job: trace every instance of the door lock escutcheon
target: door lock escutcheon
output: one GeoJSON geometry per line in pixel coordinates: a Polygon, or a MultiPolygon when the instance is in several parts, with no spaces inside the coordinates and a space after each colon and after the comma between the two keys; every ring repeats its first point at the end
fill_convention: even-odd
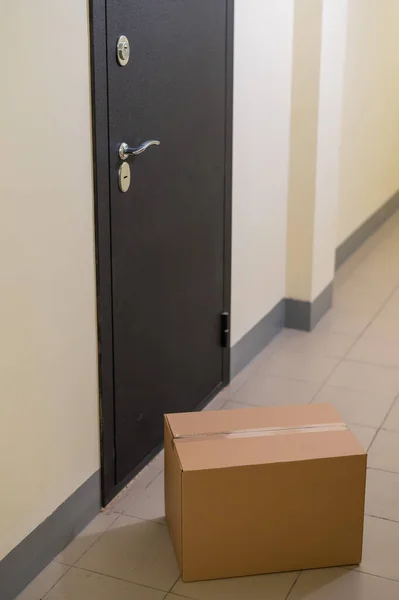
{"type": "Polygon", "coordinates": [[[118,39],[117,44],[117,59],[118,63],[122,66],[126,66],[129,60],[130,54],[130,44],[128,39],[125,35],[121,35],[118,39]]]}
{"type": "Polygon", "coordinates": [[[122,192],[127,192],[130,186],[131,178],[131,171],[130,166],[127,162],[123,162],[120,166],[118,170],[118,179],[119,187],[122,192]]]}

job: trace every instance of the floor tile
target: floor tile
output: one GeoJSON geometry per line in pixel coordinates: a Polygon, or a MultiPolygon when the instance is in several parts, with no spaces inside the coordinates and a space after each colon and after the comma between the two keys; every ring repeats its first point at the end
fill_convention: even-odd
{"type": "Polygon", "coordinates": [[[72,568],[67,574],[51,591],[45,600],[163,600],[165,594],[161,591],[159,591],[116,579],[90,572],[72,568]]]}
{"type": "Polygon", "coordinates": [[[367,426],[378,429],[384,420],[394,400],[394,395],[386,396],[380,394],[329,386],[324,386],[320,392],[315,397],[314,402],[328,402],[333,404],[345,422],[350,423],[367,426]]]}
{"type": "Polygon", "coordinates": [[[348,354],[348,358],[356,361],[380,365],[395,367],[399,367],[399,340],[396,341],[375,337],[367,331],[366,331],[356,343],[348,354]]]}
{"type": "Polygon", "coordinates": [[[246,404],[239,402],[232,401],[228,401],[224,406],[223,409],[226,410],[232,410],[239,409],[248,408],[248,404],[246,404]]]}
{"type": "Polygon", "coordinates": [[[227,393],[227,389],[225,388],[214,398],[205,406],[204,410],[220,410],[224,405],[229,398],[229,394],[227,393]]]}
{"type": "Polygon", "coordinates": [[[395,320],[391,318],[384,317],[379,314],[370,324],[366,331],[371,336],[377,339],[387,340],[395,342],[399,341],[399,320],[395,320]]]}
{"type": "MultiPolygon", "coordinates": [[[[397,321],[399,320],[399,290],[396,290],[390,297],[381,311],[379,316],[388,319],[392,320],[397,321]]],[[[397,271],[397,263],[395,267],[397,271]]]]}
{"type": "Polygon", "coordinates": [[[321,331],[306,332],[290,330],[290,334],[286,336],[283,347],[284,351],[308,354],[317,354],[315,355],[335,358],[342,358],[349,350],[356,340],[356,337],[344,334],[331,332],[321,331]]]}
{"type": "Polygon", "coordinates": [[[354,434],[365,450],[368,450],[372,441],[377,431],[378,430],[370,428],[352,424],[348,424],[349,428],[354,434]]]}
{"type": "Polygon", "coordinates": [[[239,373],[233,378],[226,390],[231,395],[238,391],[243,385],[261,369],[266,365],[271,356],[277,352],[283,344],[285,340],[287,330],[283,329],[275,338],[273,338],[260,354],[252,361],[239,373]]]}
{"type": "Polygon", "coordinates": [[[394,235],[390,236],[383,241],[379,247],[379,251],[387,253],[387,254],[396,253],[396,257],[399,253],[399,231],[394,231],[394,235]]]}
{"type": "Polygon", "coordinates": [[[131,582],[149,586],[160,590],[169,591],[172,586],[179,576],[179,572],[167,527],[161,524],[149,521],[144,521],[122,514],[116,521],[83,556],[78,562],[76,566],[92,571],[131,582]]]}
{"type": "Polygon", "coordinates": [[[399,522],[399,474],[376,470],[369,468],[367,474],[366,514],[399,522]]]}
{"type": "Polygon", "coordinates": [[[237,392],[253,375],[256,371],[258,367],[255,361],[254,361],[249,364],[233,378],[229,384],[226,389],[227,392],[230,396],[237,392]]]}
{"type": "Polygon", "coordinates": [[[195,600],[265,600],[269,598],[272,600],[285,600],[287,595],[293,584],[298,574],[296,572],[246,577],[242,577],[227,579],[190,583],[184,583],[180,578],[171,592],[195,600]]]}
{"type": "Polygon", "coordinates": [[[288,599],[293,600],[396,600],[399,598],[399,583],[392,581],[350,570],[338,568],[336,569],[325,569],[306,571],[302,572],[288,599]]]}
{"type": "Polygon", "coordinates": [[[299,353],[286,352],[282,350],[271,356],[264,371],[271,375],[291,379],[295,379],[312,382],[323,382],[332,372],[338,364],[338,360],[331,358],[315,355],[307,355],[299,353]]]}
{"type": "Polygon", "coordinates": [[[399,369],[356,362],[354,361],[344,360],[341,363],[327,381],[328,386],[341,387],[373,393],[374,392],[386,395],[396,396],[399,392],[399,369]]]}
{"type": "Polygon", "coordinates": [[[345,269],[346,265],[351,266],[353,272],[366,260],[375,252],[376,252],[381,245],[383,241],[380,237],[374,234],[370,237],[348,258],[339,269],[338,272],[345,269]]]}
{"type": "Polygon", "coordinates": [[[383,428],[388,430],[392,430],[399,431],[399,399],[397,399],[383,424],[383,428]]]}
{"type": "Polygon", "coordinates": [[[116,519],[118,515],[115,513],[100,512],[91,522],[55,559],[58,562],[68,565],[73,565],[83,554],[100,536],[105,530],[109,528],[116,519]]]}
{"type": "Polygon", "coordinates": [[[17,597],[16,600],[41,600],[49,591],[68,571],[70,567],[52,561],[17,597]]]}
{"type": "Polygon", "coordinates": [[[369,452],[368,463],[368,467],[399,473],[399,432],[381,430],[378,433],[372,444],[369,452]]]}
{"type": "Polygon", "coordinates": [[[356,309],[360,304],[363,308],[365,307],[372,312],[376,312],[380,308],[381,308],[386,300],[388,292],[380,287],[371,287],[367,281],[358,281],[352,278],[334,290],[333,305],[336,308],[351,310],[356,309]]]}
{"type": "Polygon", "coordinates": [[[399,523],[375,517],[365,516],[365,522],[364,537],[363,558],[361,564],[354,569],[362,572],[394,580],[399,580],[399,523]]]}
{"type": "Polygon", "coordinates": [[[126,508],[132,503],[135,498],[143,492],[148,486],[159,474],[163,469],[163,463],[164,459],[162,450],[155,459],[140,472],[120,493],[120,494],[107,505],[107,511],[119,513],[123,513],[126,508]]]}
{"type": "Polygon", "coordinates": [[[355,277],[364,278],[369,284],[373,284],[379,287],[383,287],[388,290],[393,290],[397,284],[398,278],[397,260],[396,256],[390,255],[385,252],[380,252],[377,250],[368,257],[357,267],[355,277]]]}
{"type": "Polygon", "coordinates": [[[158,475],[142,493],[138,495],[126,509],[125,514],[142,519],[153,520],[164,520],[165,513],[164,496],[164,474],[163,472],[158,475]]]}
{"type": "Polygon", "coordinates": [[[334,284],[334,290],[336,290],[340,287],[344,286],[354,275],[358,266],[360,266],[364,261],[370,254],[372,252],[372,248],[363,245],[358,251],[350,256],[339,268],[335,275],[334,284]]]}
{"type": "Polygon", "coordinates": [[[326,331],[339,333],[356,336],[360,335],[370,322],[375,313],[375,310],[368,310],[367,312],[352,310],[337,308],[330,309],[320,321],[314,330],[315,331],[326,331]]]}
{"type": "Polygon", "coordinates": [[[310,382],[271,376],[262,371],[253,376],[232,398],[236,402],[242,403],[255,406],[273,406],[291,404],[304,404],[310,402],[316,394],[321,384],[317,382],[310,382]]]}

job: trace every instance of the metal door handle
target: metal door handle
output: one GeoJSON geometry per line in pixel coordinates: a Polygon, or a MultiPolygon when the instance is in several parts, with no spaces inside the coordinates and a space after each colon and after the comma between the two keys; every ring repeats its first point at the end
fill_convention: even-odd
{"type": "Polygon", "coordinates": [[[160,145],[160,141],[156,140],[147,140],[140,145],[136,148],[132,148],[128,146],[128,144],[124,142],[120,145],[119,150],[119,155],[122,160],[126,159],[131,155],[138,155],[144,152],[149,147],[153,145],[160,145]]]}

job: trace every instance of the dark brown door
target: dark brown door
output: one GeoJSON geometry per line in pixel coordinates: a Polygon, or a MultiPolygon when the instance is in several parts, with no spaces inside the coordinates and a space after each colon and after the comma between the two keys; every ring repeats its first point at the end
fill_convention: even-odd
{"type": "Polygon", "coordinates": [[[226,109],[228,92],[226,43],[228,2],[224,0],[108,0],[106,8],[110,207],[112,286],[115,486],[124,481],[163,439],[163,413],[194,410],[214,394],[225,378],[221,332],[221,315],[230,301],[225,295],[229,259],[226,255],[226,187],[231,165],[226,165],[228,130],[226,109]],[[129,191],[121,192],[118,182],[118,170],[122,162],[118,152],[121,142],[135,148],[149,139],[160,140],[160,146],[151,146],[143,153],[126,159],[132,173],[129,191]],[[130,58],[125,66],[118,65],[116,47],[120,35],[126,35],[130,44],[130,58]]]}

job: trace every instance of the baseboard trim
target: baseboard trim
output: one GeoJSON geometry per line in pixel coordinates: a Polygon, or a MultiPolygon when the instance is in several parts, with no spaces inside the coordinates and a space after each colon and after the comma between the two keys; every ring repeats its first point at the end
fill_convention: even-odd
{"type": "Polygon", "coordinates": [[[382,225],[399,209],[399,190],[381,207],[372,215],[342,243],[340,244],[336,250],[336,262],[335,266],[336,270],[382,225]]]}
{"type": "Polygon", "coordinates": [[[0,562],[0,600],[13,600],[65,547],[100,511],[101,503],[101,494],[100,471],[97,471],[84,483],[40,525],[36,528],[25,538],[7,555],[0,562]]]}
{"type": "Polygon", "coordinates": [[[311,331],[327,311],[332,306],[333,290],[333,281],[328,285],[313,302],[293,299],[286,299],[285,306],[285,327],[305,331],[311,331]]]}
{"type": "Polygon", "coordinates": [[[231,379],[236,375],[260,353],[282,328],[284,324],[285,302],[283,298],[268,314],[264,317],[248,332],[231,348],[230,369],[230,375],[231,379]]]}

